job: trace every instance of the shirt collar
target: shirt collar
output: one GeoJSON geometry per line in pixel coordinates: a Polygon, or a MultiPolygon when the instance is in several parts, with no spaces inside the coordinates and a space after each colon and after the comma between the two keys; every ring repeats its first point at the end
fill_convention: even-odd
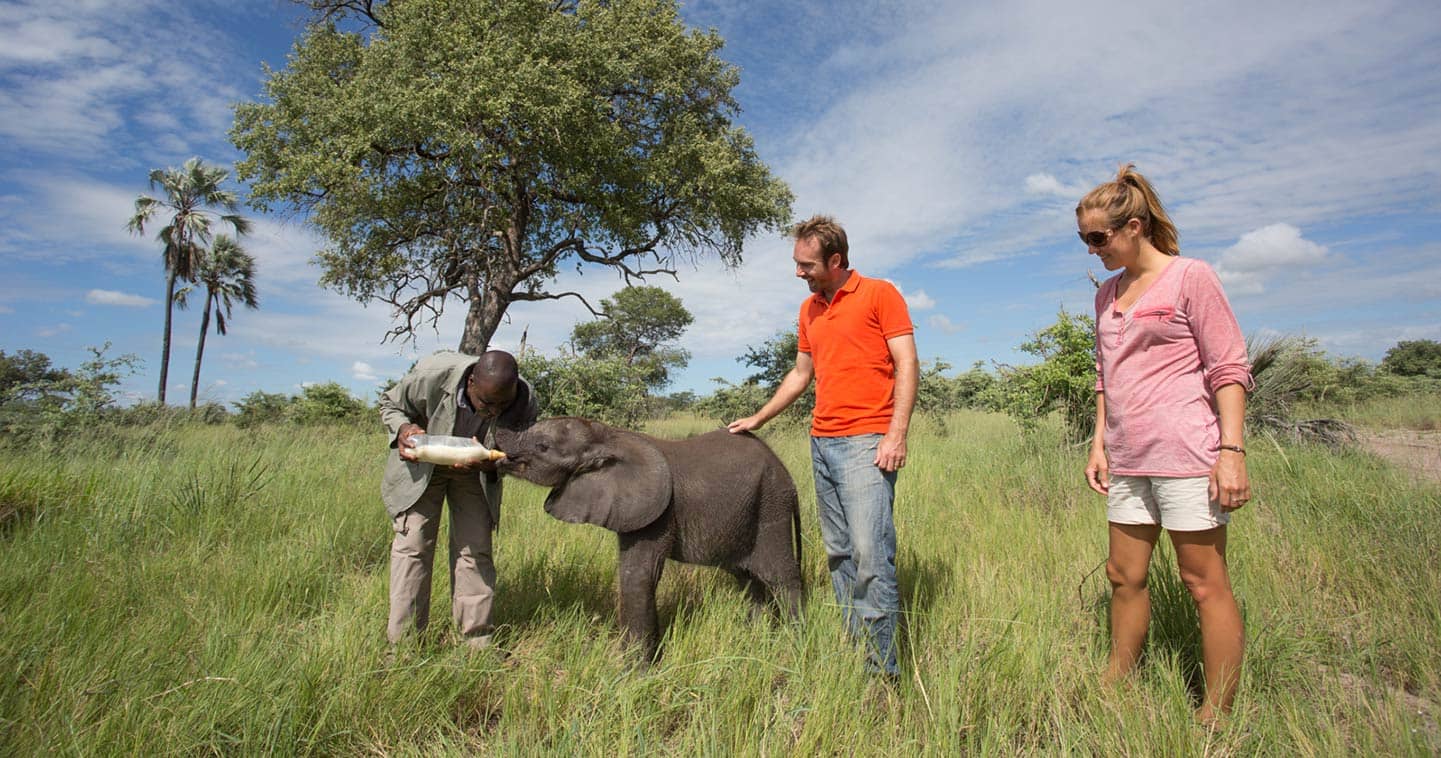
{"type": "Polygon", "coordinates": [[[475,412],[466,391],[466,387],[474,368],[474,363],[462,373],[458,387],[456,388],[457,400],[457,407],[475,412]]]}
{"type": "Polygon", "coordinates": [[[823,306],[827,306],[836,301],[840,296],[842,292],[849,294],[854,292],[857,288],[861,277],[856,270],[849,270],[847,279],[837,291],[835,297],[828,303],[822,293],[813,293],[811,297],[818,303],[823,306]]]}

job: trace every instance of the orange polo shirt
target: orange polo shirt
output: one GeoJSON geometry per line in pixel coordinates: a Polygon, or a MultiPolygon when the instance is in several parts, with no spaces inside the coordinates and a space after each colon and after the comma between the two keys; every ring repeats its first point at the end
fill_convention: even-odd
{"type": "Polygon", "coordinates": [[[811,434],[822,438],[887,432],[893,414],[895,367],[886,340],[914,332],[906,304],[897,289],[887,281],[863,277],[854,270],[829,304],[817,292],[801,304],[798,328],[798,350],[812,355],[816,379],[816,399],[811,434]]]}

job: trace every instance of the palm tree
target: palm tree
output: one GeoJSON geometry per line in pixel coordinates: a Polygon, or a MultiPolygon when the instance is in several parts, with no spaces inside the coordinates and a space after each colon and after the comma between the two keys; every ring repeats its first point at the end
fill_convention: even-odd
{"type": "MultiPolygon", "coordinates": [[[[206,292],[194,370],[190,391],[190,409],[196,406],[201,366],[212,310],[216,317],[216,330],[219,335],[227,334],[227,322],[236,301],[253,310],[258,308],[257,292],[254,285],[255,259],[241,247],[235,239],[227,235],[217,235],[209,252],[201,256],[195,271],[195,282],[204,285],[206,292]]],[[[184,291],[177,293],[178,304],[184,306],[184,291]]]]}
{"type": "Polygon", "coordinates": [[[131,233],[143,234],[145,225],[157,215],[168,216],[168,223],[156,234],[163,247],[163,262],[166,273],[165,319],[158,399],[163,404],[165,400],[171,339],[172,317],[176,280],[193,282],[199,261],[211,239],[212,217],[232,225],[238,236],[249,232],[250,222],[238,213],[239,195],[220,186],[230,174],[223,168],[207,165],[198,158],[190,158],[181,168],[155,169],[149,173],[150,189],[163,191],[163,199],[142,194],[136,199],[134,216],[126,224],[131,233]],[[221,213],[209,209],[216,206],[231,213],[221,213]]]}

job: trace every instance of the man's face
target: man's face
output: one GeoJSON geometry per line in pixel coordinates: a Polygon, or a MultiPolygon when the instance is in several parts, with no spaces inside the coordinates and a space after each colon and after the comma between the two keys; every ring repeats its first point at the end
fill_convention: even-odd
{"type": "Polygon", "coordinates": [[[516,387],[514,383],[502,384],[491,382],[478,378],[472,373],[467,385],[467,395],[479,415],[488,418],[495,418],[508,409],[515,399],[516,395],[516,387]]]}
{"type": "Polygon", "coordinates": [[[812,293],[823,293],[834,284],[844,270],[839,268],[839,255],[832,255],[830,262],[823,259],[818,240],[811,238],[796,240],[792,257],[796,266],[796,277],[804,279],[812,293]]]}

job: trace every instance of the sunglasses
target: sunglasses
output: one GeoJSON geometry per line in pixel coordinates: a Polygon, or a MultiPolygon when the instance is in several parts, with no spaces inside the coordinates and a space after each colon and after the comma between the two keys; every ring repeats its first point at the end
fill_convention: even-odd
{"type": "Polygon", "coordinates": [[[1077,232],[1080,239],[1086,244],[1091,247],[1102,248],[1108,245],[1111,238],[1120,227],[1104,230],[1106,231],[1077,232]]]}

